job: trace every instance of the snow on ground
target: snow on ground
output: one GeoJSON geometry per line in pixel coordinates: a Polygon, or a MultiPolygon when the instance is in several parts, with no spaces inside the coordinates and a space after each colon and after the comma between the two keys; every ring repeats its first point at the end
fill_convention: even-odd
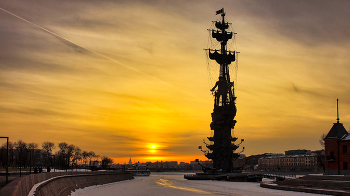
{"type": "MultiPolygon", "coordinates": [[[[51,180],[56,178],[60,178],[62,176],[55,176],[57,177],[53,177],[44,181],[42,181],[34,185],[31,189],[28,195],[29,196],[35,196],[36,189],[42,184],[46,182],[51,181],[51,180]]],[[[66,176],[72,176],[70,175],[63,175],[66,176]]]]}
{"type": "Polygon", "coordinates": [[[288,191],[276,190],[261,188],[258,183],[250,182],[239,182],[195,180],[188,180],[184,179],[184,173],[153,173],[148,177],[137,177],[133,180],[129,180],[102,185],[87,187],[83,189],[78,189],[70,195],[75,196],[89,196],[102,195],[106,196],[113,195],[130,196],[134,195],[136,196],[141,195],[145,196],[164,195],[172,196],[173,195],[219,195],[242,196],[246,195],[249,196],[315,196],[319,195],[317,194],[304,193],[288,191]]]}

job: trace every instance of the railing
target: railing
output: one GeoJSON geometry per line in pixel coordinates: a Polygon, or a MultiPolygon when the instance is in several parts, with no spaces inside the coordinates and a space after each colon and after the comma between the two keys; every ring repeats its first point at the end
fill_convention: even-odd
{"type": "Polygon", "coordinates": [[[254,172],[250,173],[250,171],[247,175],[248,179],[258,179],[259,177],[260,181],[262,178],[276,179],[276,181],[282,181],[288,178],[296,178],[297,174],[298,173],[293,173],[287,172],[285,173],[281,172],[277,173],[271,172],[254,172]]]}
{"type": "Polygon", "coordinates": [[[265,179],[266,178],[270,178],[283,179],[283,180],[287,178],[296,178],[296,174],[264,174],[265,179]]]}

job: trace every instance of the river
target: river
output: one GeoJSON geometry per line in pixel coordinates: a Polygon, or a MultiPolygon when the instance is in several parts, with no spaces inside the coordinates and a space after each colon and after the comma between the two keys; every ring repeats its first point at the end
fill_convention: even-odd
{"type": "Polygon", "coordinates": [[[183,178],[184,173],[173,173],[169,172],[159,173],[154,172],[148,177],[137,177],[133,180],[129,180],[102,185],[87,187],[83,189],[79,189],[72,193],[72,196],[111,196],[115,195],[136,196],[142,195],[143,196],[168,195],[170,196],[175,195],[187,196],[192,195],[219,195],[242,196],[305,196],[317,196],[318,194],[303,193],[297,192],[277,190],[262,188],[255,182],[239,182],[217,181],[211,181],[187,180],[183,178]]]}

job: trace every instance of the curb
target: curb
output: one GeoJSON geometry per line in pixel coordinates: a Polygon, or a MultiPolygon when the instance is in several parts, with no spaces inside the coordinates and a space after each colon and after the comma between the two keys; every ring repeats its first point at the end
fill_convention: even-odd
{"type": "Polygon", "coordinates": [[[105,184],[116,182],[120,181],[133,179],[132,174],[128,173],[110,173],[108,174],[92,174],[72,175],[68,175],[55,177],[41,183],[38,187],[34,188],[33,192],[35,196],[63,196],[70,195],[72,191],[75,191],[76,189],[83,188],[90,186],[105,184]]]}
{"type": "MultiPolygon", "coordinates": [[[[0,190],[0,196],[26,196],[30,193],[34,186],[37,186],[35,192],[40,194],[39,189],[46,190],[50,187],[50,182],[57,181],[63,181],[59,183],[61,190],[55,190],[59,187],[52,186],[55,191],[62,191],[68,187],[76,187],[77,183],[81,185],[81,187],[85,187],[88,185],[92,186],[101,182],[119,181],[128,179],[133,178],[130,173],[116,172],[51,172],[48,173],[33,174],[19,178],[18,178],[11,182],[0,190]],[[38,190],[37,188],[40,186],[38,190]]],[[[54,192],[51,189],[50,192],[54,192]]]]}

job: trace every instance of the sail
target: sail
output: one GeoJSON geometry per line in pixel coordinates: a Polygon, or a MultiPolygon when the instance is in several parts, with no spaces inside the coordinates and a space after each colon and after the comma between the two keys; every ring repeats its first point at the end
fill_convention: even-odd
{"type": "Polygon", "coordinates": [[[208,153],[204,155],[209,159],[215,159],[215,157],[214,153],[208,153]]]}
{"type": "Polygon", "coordinates": [[[223,23],[225,24],[221,23],[223,22],[217,21],[215,23],[216,28],[220,29],[221,30],[228,29],[229,25],[228,23],[223,23]]]}
{"type": "Polygon", "coordinates": [[[217,148],[217,146],[215,145],[206,145],[207,148],[211,150],[213,150],[217,148]]]}
{"type": "Polygon", "coordinates": [[[220,65],[225,63],[226,65],[231,64],[231,62],[235,61],[235,51],[231,52],[231,50],[228,54],[226,53],[225,57],[224,54],[219,53],[218,50],[215,50],[212,54],[210,51],[209,49],[209,57],[211,60],[215,60],[219,65],[220,63],[220,65]]]}
{"type": "Polygon", "coordinates": [[[220,42],[222,41],[226,42],[230,39],[232,39],[232,37],[233,33],[231,32],[227,32],[225,31],[224,33],[221,31],[212,30],[212,37],[215,38],[216,38],[216,40],[220,42]]]}

